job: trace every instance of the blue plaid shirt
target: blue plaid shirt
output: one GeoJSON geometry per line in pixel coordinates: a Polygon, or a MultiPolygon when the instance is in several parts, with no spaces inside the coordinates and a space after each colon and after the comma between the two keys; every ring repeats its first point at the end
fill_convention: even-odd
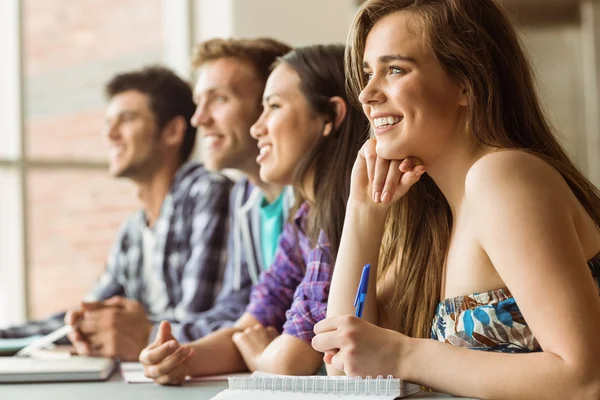
{"type": "MultiPolygon", "coordinates": [[[[226,254],[228,200],[232,182],[223,176],[209,172],[201,164],[190,162],[180,168],[175,177],[170,191],[162,204],[160,214],[153,228],[155,239],[153,267],[164,287],[168,301],[162,312],[147,315],[151,321],[169,320],[172,324],[175,337],[181,341],[192,341],[232,322],[224,321],[208,324],[203,324],[202,313],[212,308],[222,283],[226,254]],[[194,329],[184,329],[178,322],[196,320],[194,329]]],[[[86,300],[104,300],[114,296],[122,296],[137,300],[148,310],[153,309],[152,298],[148,298],[143,273],[143,252],[142,231],[146,224],[145,213],[141,210],[129,217],[121,228],[108,260],[106,268],[99,281],[86,300]]],[[[22,337],[38,334],[45,334],[61,326],[64,313],[59,313],[47,320],[30,322],[26,325],[0,330],[0,337],[22,337]]],[[[158,324],[156,324],[149,340],[153,340],[158,324]]]]}

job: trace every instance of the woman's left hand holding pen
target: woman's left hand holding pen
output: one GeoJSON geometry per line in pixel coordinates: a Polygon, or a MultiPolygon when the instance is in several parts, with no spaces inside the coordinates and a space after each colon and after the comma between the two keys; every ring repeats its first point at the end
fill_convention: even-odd
{"type": "Polygon", "coordinates": [[[392,330],[384,329],[355,316],[340,316],[322,320],[313,327],[316,334],[312,341],[313,348],[325,354],[324,359],[325,363],[331,365],[338,370],[343,371],[349,376],[370,376],[375,377],[379,375],[402,377],[401,362],[406,352],[410,350],[410,338],[392,330]]]}

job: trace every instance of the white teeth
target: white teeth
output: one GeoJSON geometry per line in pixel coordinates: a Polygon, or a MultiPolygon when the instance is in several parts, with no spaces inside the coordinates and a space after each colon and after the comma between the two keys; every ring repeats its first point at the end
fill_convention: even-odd
{"type": "Polygon", "coordinates": [[[122,147],[111,147],[109,151],[110,156],[114,158],[115,157],[119,156],[124,150],[122,147]]]}
{"type": "Polygon", "coordinates": [[[375,117],[374,122],[375,127],[379,128],[381,127],[394,125],[398,123],[402,120],[402,117],[395,117],[389,116],[387,117],[376,118],[375,117]]]}
{"type": "Polygon", "coordinates": [[[260,156],[264,156],[270,153],[272,146],[270,145],[266,145],[262,147],[261,147],[259,152],[260,156]]]}
{"type": "Polygon", "coordinates": [[[203,137],[203,141],[207,143],[209,145],[215,144],[217,142],[222,138],[218,136],[210,135],[212,136],[207,136],[203,137]]]}

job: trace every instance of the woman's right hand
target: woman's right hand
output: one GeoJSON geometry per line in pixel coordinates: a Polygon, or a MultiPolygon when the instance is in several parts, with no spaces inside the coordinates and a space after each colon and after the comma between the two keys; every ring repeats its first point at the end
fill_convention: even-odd
{"type": "Polygon", "coordinates": [[[171,327],[168,322],[162,321],[154,342],[149,345],[140,353],[139,360],[143,365],[145,376],[152,379],[157,383],[163,385],[182,385],[188,375],[189,368],[187,362],[194,352],[192,348],[181,345],[171,334],[171,327]]]}
{"type": "Polygon", "coordinates": [[[350,198],[360,203],[373,205],[377,204],[386,209],[401,198],[420,178],[426,170],[421,161],[414,157],[410,157],[403,160],[387,160],[377,156],[376,149],[377,139],[368,139],[359,152],[352,171],[351,191],[350,198]]]}

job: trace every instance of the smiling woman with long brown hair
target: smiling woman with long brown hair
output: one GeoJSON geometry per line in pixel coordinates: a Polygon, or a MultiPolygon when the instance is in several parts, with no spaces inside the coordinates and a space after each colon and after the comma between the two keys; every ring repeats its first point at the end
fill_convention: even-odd
{"type": "Polygon", "coordinates": [[[293,218],[285,224],[271,266],[260,275],[259,282],[252,288],[249,306],[233,327],[222,329],[191,343],[180,344],[170,336],[168,324],[164,322],[161,326],[156,340],[141,353],[140,360],[144,365],[146,375],[161,384],[181,384],[188,375],[198,376],[248,371],[259,371],[292,375],[314,374],[322,365],[322,355],[311,347],[314,324],[325,317],[332,268],[338,249],[344,218],[345,206],[350,190],[350,175],[355,156],[368,136],[368,123],[363,114],[349,104],[345,88],[343,45],[315,45],[295,49],[277,60],[266,84],[263,97],[263,112],[250,130],[260,150],[257,161],[260,166],[260,176],[263,181],[280,185],[292,185],[297,195],[297,206],[293,218]]]}
{"type": "Polygon", "coordinates": [[[315,326],[314,348],[325,353],[330,373],[344,372],[351,375],[394,375],[447,393],[482,398],[600,398],[600,301],[598,281],[600,274],[600,193],[571,162],[554,136],[539,105],[528,61],[504,12],[494,0],[370,0],[360,9],[351,31],[347,63],[349,87],[370,120],[374,137],[359,152],[354,168],[343,233],[329,297],[328,318],[315,326]],[[345,316],[353,313],[352,304],[364,262],[377,263],[379,268],[371,268],[371,285],[362,319],[345,316]]]}

